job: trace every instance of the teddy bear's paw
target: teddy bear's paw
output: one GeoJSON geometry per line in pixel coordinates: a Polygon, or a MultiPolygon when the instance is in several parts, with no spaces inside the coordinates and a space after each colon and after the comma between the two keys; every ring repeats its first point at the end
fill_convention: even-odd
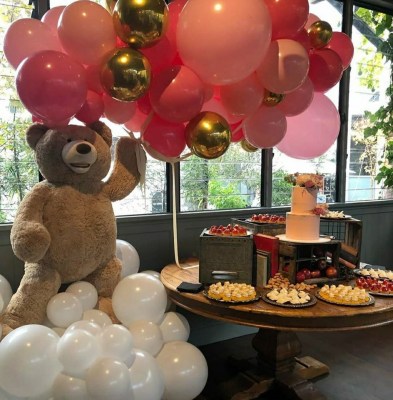
{"type": "Polygon", "coordinates": [[[101,311],[105,312],[110,318],[114,324],[121,324],[121,323],[116,316],[113,310],[112,305],[112,299],[107,297],[99,297],[98,302],[98,309],[101,311]]]}
{"type": "Polygon", "coordinates": [[[1,340],[13,330],[11,327],[6,324],[1,324],[0,322],[0,340],[1,340]]]}

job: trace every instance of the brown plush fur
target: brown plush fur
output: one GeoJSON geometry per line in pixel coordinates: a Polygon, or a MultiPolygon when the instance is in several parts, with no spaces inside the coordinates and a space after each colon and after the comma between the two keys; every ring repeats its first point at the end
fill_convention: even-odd
{"type": "MultiPolygon", "coordinates": [[[[37,163],[45,180],[35,185],[20,205],[11,232],[11,242],[15,255],[25,262],[25,273],[18,289],[0,320],[4,325],[4,333],[21,325],[44,322],[48,300],[58,292],[61,284],[83,280],[91,282],[97,288],[99,296],[110,297],[120,277],[121,263],[115,256],[116,244],[116,223],[111,202],[124,198],[135,188],[139,181],[135,152],[136,142],[128,137],[120,138],[116,146],[114,168],[109,178],[105,183],[102,179],[109,173],[111,158],[110,149],[112,138],[111,130],[101,122],[96,122],[89,127],[72,125],[58,129],[49,129],[45,126],[37,124],[31,126],[27,132],[27,142],[35,152],[37,163]],[[96,159],[86,173],[76,173],[67,164],[63,156],[73,156],[66,148],[79,140],[92,145],[96,152],[96,159]]],[[[88,152],[88,146],[81,148],[83,153],[88,152]]]]}

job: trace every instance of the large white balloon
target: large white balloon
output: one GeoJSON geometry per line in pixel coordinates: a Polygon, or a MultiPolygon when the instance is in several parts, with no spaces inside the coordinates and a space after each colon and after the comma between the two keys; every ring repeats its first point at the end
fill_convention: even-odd
{"type": "Polygon", "coordinates": [[[97,324],[103,328],[107,326],[112,324],[112,321],[108,315],[102,311],[94,309],[90,309],[83,312],[83,320],[86,320],[94,323],[97,324]]]}
{"type": "Polygon", "coordinates": [[[114,291],[112,298],[112,304],[113,310],[116,316],[123,325],[128,326],[131,322],[139,320],[148,320],[156,323],[160,322],[166,309],[167,299],[166,291],[162,283],[149,274],[139,273],[125,277],[119,282],[114,291]]]}
{"type": "Polygon", "coordinates": [[[55,380],[52,388],[53,398],[55,399],[90,400],[88,394],[85,381],[74,377],[68,376],[64,374],[59,374],[55,380]]]}
{"type": "Polygon", "coordinates": [[[53,330],[47,327],[40,325],[25,325],[12,331],[4,338],[0,344],[0,386],[7,392],[15,396],[26,397],[32,397],[41,395],[49,390],[62,367],[57,358],[56,349],[59,338],[53,330]]]}
{"type": "Polygon", "coordinates": [[[83,310],[82,304],[76,296],[70,293],[63,292],[57,294],[50,299],[47,305],[46,313],[49,320],[51,322],[56,326],[66,328],[71,324],[81,319],[82,318],[83,310]]]}
{"type": "Polygon", "coordinates": [[[165,313],[164,318],[160,325],[161,330],[164,342],[174,341],[178,340],[183,341],[187,341],[189,337],[190,331],[190,326],[186,318],[182,314],[173,311],[165,313]]]}
{"type": "Polygon", "coordinates": [[[109,358],[100,358],[88,369],[86,376],[86,383],[88,392],[96,400],[125,400],[123,399],[133,400],[133,396],[129,372],[127,366],[123,363],[117,360],[109,358]]]}
{"type": "Polygon", "coordinates": [[[63,372],[71,377],[84,378],[86,371],[95,361],[100,354],[100,347],[97,338],[92,334],[81,329],[74,329],[66,333],[61,337],[57,346],[57,352],[58,358],[64,368],[63,372]]]}
{"type": "MultiPolygon", "coordinates": [[[[0,294],[3,300],[4,304],[4,308],[7,306],[12,296],[13,292],[10,284],[6,278],[4,276],[0,275],[0,294]]],[[[0,307],[0,311],[1,313],[1,309],[0,307]]]]}
{"type": "Polygon", "coordinates": [[[68,332],[77,329],[81,329],[90,333],[94,335],[95,336],[101,334],[102,330],[102,328],[99,324],[89,320],[81,320],[75,322],[69,326],[66,330],[66,332],[68,332]]]}
{"type": "Polygon", "coordinates": [[[116,257],[120,259],[122,263],[121,279],[129,275],[137,273],[139,271],[140,263],[140,258],[138,253],[134,247],[129,243],[123,240],[117,239],[116,242],[116,257]]]}
{"type": "Polygon", "coordinates": [[[132,366],[129,370],[132,388],[135,400],[161,400],[164,392],[164,382],[163,375],[159,367],[155,358],[149,353],[139,349],[135,350],[136,357],[132,366]]]}
{"type": "Polygon", "coordinates": [[[198,396],[202,391],[207,381],[208,373],[208,368],[207,363],[203,355],[198,348],[187,342],[179,341],[173,341],[165,344],[156,358],[158,364],[164,376],[165,388],[164,398],[169,400],[191,400],[198,396]]]}
{"type": "Polygon", "coordinates": [[[124,362],[127,360],[129,362],[130,355],[133,351],[134,344],[133,337],[129,330],[123,326],[118,324],[113,324],[104,328],[100,336],[99,337],[99,341],[102,355],[108,357],[114,358],[124,362]]]}
{"type": "Polygon", "coordinates": [[[129,331],[131,332],[134,342],[134,347],[146,351],[154,357],[160,351],[163,345],[163,337],[160,329],[158,325],[150,321],[140,320],[132,322],[129,326],[129,331]]]}
{"type": "Polygon", "coordinates": [[[66,290],[66,292],[75,295],[80,301],[82,305],[84,311],[91,309],[95,307],[98,300],[98,294],[96,288],[89,282],[82,281],[78,281],[70,285],[66,290]]]}

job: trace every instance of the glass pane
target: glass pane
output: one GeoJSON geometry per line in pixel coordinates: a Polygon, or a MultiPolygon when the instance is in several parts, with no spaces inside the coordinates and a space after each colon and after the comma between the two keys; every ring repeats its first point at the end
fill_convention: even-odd
{"type": "Polygon", "coordinates": [[[212,160],[208,160],[193,156],[185,160],[180,163],[181,197],[180,211],[214,210],[219,209],[230,209],[260,206],[261,159],[261,151],[251,152],[247,152],[238,144],[232,143],[226,153],[218,159],[212,160]]]}
{"type": "Polygon", "coordinates": [[[389,155],[389,138],[391,134],[392,120],[391,111],[392,103],[388,92],[391,88],[391,49],[390,55],[386,53],[385,48],[388,39],[392,32],[392,21],[391,16],[356,7],[354,13],[353,40],[355,52],[351,70],[349,112],[349,142],[350,156],[348,162],[346,201],[372,200],[392,198],[392,190],[384,186],[384,178],[379,182],[378,173],[387,178],[390,172],[389,161],[384,162],[389,155]]]}
{"type": "MultiPolygon", "coordinates": [[[[313,159],[307,160],[289,157],[274,147],[273,168],[272,206],[290,205],[290,201],[291,185],[283,180],[286,175],[298,172],[303,173],[316,173],[324,175],[324,193],[326,196],[326,202],[335,202],[336,152],[336,141],[324,154],[319,157],[313,159]]],[[[332,27],[332,31],[340,31],[342,18],[342,5],[339,1],[310,0],[310,13],[314,14],[320,19],[329,23],[332,27]]],[[[337,109],[338,106],[339,86],[338,84],[324,94],[334,103],[337,109]]],[[[310,145],[317,139],[310,135],[310,145]]],[[[287,117],[288,119],[297,117],[287,117]]]]}

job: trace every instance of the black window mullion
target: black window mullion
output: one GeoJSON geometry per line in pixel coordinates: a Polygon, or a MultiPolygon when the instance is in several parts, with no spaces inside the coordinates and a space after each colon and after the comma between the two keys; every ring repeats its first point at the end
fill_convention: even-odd
{"type": "Polygon", "coordinates": [[[261,207],[272,207],[272,186],[273,164],[273,149],[263,149],[261,152],[261,207]]]}

